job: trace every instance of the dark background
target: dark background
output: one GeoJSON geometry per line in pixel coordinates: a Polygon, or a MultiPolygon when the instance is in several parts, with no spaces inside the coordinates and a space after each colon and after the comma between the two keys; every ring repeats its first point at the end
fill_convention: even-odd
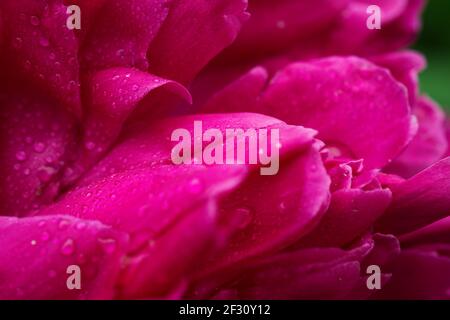
{"type": "Polygon", "coordinates": [[[423,18],[423,29],[419,39],[414,48],[425,54],[428,61],[428,68],[420,75],[421,85],[421,91],[429,95],[444,107],[450,114],[450,0],[429,0],[423,18]]]}

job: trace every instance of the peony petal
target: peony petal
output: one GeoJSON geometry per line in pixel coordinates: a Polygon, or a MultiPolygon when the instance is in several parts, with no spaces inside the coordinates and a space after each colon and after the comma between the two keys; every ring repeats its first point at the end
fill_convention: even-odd
{"type": "MultiPolygon", "coordinates": [[[[111,68],[96,73],[90,78],[89,86],[91,90],[89,101],[90,109],[85,123],[84,140],[84,145],[85,151],[79,165],[87,166],[95,162],[110,146],[116,139],[121,131],[123,124],[130,115],[138,106],[141,101],[151,93],[157,89],[165,87],[190,102],[191,98],[188,91],[178,83],[164,79],[155,76],[135,69],[123,68],[111,68]]],[[[157,108],[151,103],[145,103],[146,108],[157,108]]],[[[153,112],[153,117],[155,117],[156,112],[153,112]]]]}
{"type": "Polygon", "coordinates": [[[372,248],[372,244],[366,243],[353,250],[347,251],[335,248],[306,249],[267,257],[215,273],[205,277],[199,277],[187,296],[196,299],[212,298],[221,299],[334,299],[341,299],[352,293],[353,289],[358,286],[362,279],[360,275],[360,262],[372,248]]]}
{"type": "Polygon", "coordinates": [[[410,300],[415,299],[449,299],[450,295],[448,289],[450,286],[450,257],[438,256],[435,252],[431,252],[416,250],[404,250],[401,254],[392,264],[392,277],[390,282],[378,293],[374,296],[379,299],[406,299],[410,300]]]}
{"type": "Polygon", "coordinates": [[[299,124],[319,130],[318,137],[329,145],[339,149],[350,158],[357,159],[363,157],[366,169],[379,168],[391,160],[405,147],[415,132],[415,124],[411,116],[405,88],[395,81],[388,71],[356,57],[341,58],[335,57],[309,62],[292,64],[277,74],[271,81],[264,93],[251,93],[258,102],[242,105],[237,103],[239,97],[238,84],[242,81],[254,81],[253,87],[259,87],[261,78],[251,78],[248,74],[224,89],[224,93],[219,93],[206,105],[205,110],[209,112],[247,111],[264,113],[281,119],[293,124],[299,124]],[[226,100],[220,97],[232,96],[236,92],[236,99],[230,98],[226,100]]]}
{"type": "Polygon", "coordinates": [[[108,3],[103,6],[101,11],[96,18],[95,24],[87,36],[82,52],[83,63],[83,67],[89,71],[115,67],[127,67],[145,70],[148,68],[148,62],[146,58],[146,54],[150,44],[158,32],[169,11],[169,6],[170,2],[165,0],[117,0],[108,3]]]}
{"type": "Polygon", "coordinates": [[[72,158],[75,147],[76,129],[73,117],[54,101],[46,98],[28,89],[22,83],[20,89],[15,86],[3,88],[7,93],[0,93],[0,167],[2,177],[0,191],[0,214],[22,215],[43,205],[50,203],[59,193],[59,181],[61,170],[67,161],[72,158]]]}
{"type": "Polygon", "coordinates": [[[14,218],[0,217],[0,299],[111,299],[114,294],[114,284],[119,271],[120,261],[126,239],[124,235],[114,231],[98,222],[78,220],[72,217],[55,215],[50,216],[27,218],[14,218]],[[68,267],[74,265],[80,267],[81,290],[68,290],[67,281],[71,273],[67,272],[68,267]]]}
{"type": "Polygon", "coordinates": [[[78,50],[78,41],[74,33],[66,27],[66,8],[61,1],[25,0],[2,1],[0,8],[4,12],[5,26],[5,31],[8,35],[7,42],[10,57],[7,61],[14,61],[14,66],[7,66],[11,75],[15,76],[18,72],[32,81],[40,88],[50,93],[60,101],[69,110],[80,117],[82,112],[80,98],[79,64],[77,56],[78,50]]]}
{"type": "Polygon", "coordinates": [[[445,136],[445,114],[435,102],[426,97],[421,97],[413,109],[413,114],[417,117],[419,126],[418,132],[406,149],[385,169],[388,172],[394,173],[406,178],[410,177],[416,174],[430,166],[444,157],[447,149],[447,140],[445,136]]]}
{"type": "Polygon", "coordinates": [[[448,195],[450,192],[450,158],[447,158],[435,164],[409,179],[392,188],[393,194],[393,200],[385,215],[380,220],[377,224],[379,229],[384,233],[402,234],[416,230],[433,222],[446,217],[450,214],[450,199],[448,195]]]}
{"type": "Polygon", "coordinates": [[[349,1],[318,0],[314,2],[302,0],[298,1],[285,0],[269,1],[250,1],[249,8],[251,19],[245,24],[236,41],[229,49],[225,51],[223,58],[241,61],[247,58],[253,59],[258,56],[265,55],[283,50],[292,46],[293,44],[305,42],[313,35],[327,30],[349,1]]]}
{"type": "Polygon", "coordinates": [[[336,22],[329,41],[329,48],[327,52],[338,54],[356,54],[364,56],[374,54],[394,51],[407,46],[414,40],[420,29],[420,15],[424,4],[424,0],[379,0],[377,1],[351,1],[336,22]],[[369,5],[378,5],[381,10],[381,30],[372,30],[366,27],[368,16],[367,9],[369,5]]]}
{"type": "Polygon", "coordinates": [[[198,72],[217,54],[234,40],[243,22],[247,17],[245,11],[247,4],[246,0],[215,1],[203,0],[175,0],[170,8],[169,14],[160,31],[150,47],[148,54],[151,73],[166,78],[175,80],[185,84],[191,81],[198,72]]]}
{"type": "Polygon", "coordinates": [[[305,237],[300,240],[298,244],[302,247],[340,247],[351,242],[353,240],[364,234],[383,213],[390,203],[391,197],[391,193],[388,189],[380,190],[365,191],[357,189],[351,189],[349,190],[341,190],[333,193],[331,199],[331,203],[329,208],[315,229],[305,237]]]}
{"type": "MultiPolygon", "coordinates": [[[[148,242],[153,239],[156,243],[166,234],[172,234],[161,246],[173,246],[178,243],[173,237],[184,232],[171,232],[178,221],[181,228],[188,228],[189,224],[180,222],[189,219],[190,212],[211,199],[220,199],[218,224],[227,230],[231,227],[236,230],[227,248],[216,257],[203,264],[208,269],[250,257],[291,244],[301,236],[328,204],[329,179],[323,167],[320,156],[314,145],[314,131],[300,127],[289,126],[276,119],[256,114],[229,114],[225,115],[201,115],[173,118],[157,122],[145,131],[127,137],[79,183],[78,187],[53,206],[46,209],[40,214],[63,213],[87,219],[95,219],[131,234],[131,252],[137,255],[146,252],[148,242]],[[224,132],[227,128],[274,128],[280,129],[281,161],[279,174],[272,176],[261,176],[257,166],[243,165],[172,165],[170,158],[172,146],[168,141],[174,129],[183,128],[193,132],[194,120],[202,120],[204,129],[215,128],[224,132]],[[299,183],[293,184],[289,183],[294,175],[299,183]]],[[[143,282],[136,286],[130,286],[131,295],[141,292],[152,293],[143,282]]],[[[151,274],[145,273],[152,283],[160,280],[151,278],[151,274]]],[[[178,256],[174,256],[170,263],[177,264],[178,256]]],[[[160,293],[161,289],[154,287],[153,293],[160,293]]],[[[156,268],[163,267],[163,260],[156,268]]],[[[196,249],[188,246],[187,251],[196,249]]],[[[198,214],[205,216],[200,209],[198,214]]]]}
{"type": "Polygon", "coordinates": [[[217,251],[224,242],[226,234],[221,235],[225,230],[218,224],[217,209],[213,203],[206,203],[205,207],[195,208],[183,217],[166,233],[162,235],[156,240],[150,240],[145,251],[132,259],[121,280],[122,286],[122,295],[128,299],[135,297],[158,298],[170,296],[172,291],[179,291],[179,287],[186,286],[190,274],[202,265],[206,257],[217,251]]]}

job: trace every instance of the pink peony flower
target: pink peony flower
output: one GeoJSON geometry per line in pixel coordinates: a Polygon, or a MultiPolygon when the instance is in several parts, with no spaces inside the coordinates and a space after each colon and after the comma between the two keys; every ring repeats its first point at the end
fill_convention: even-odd
{"type": "MultiPolygon", "coordinates": [[[[417,75],[426,65],[421,54],[405,49],[419,32],[423,0],[374,1],[383,11],[383,29],[370,31],[366,26],[368,2],[362,0],[330,1],[283,0],[269,1],[219,0],[3,0],[0,5],[0,183],[0,299],[449,299],[450,281],[450,170],[448,122],[440,106],[419,91],[417,75]],[[181,128],[194,136],[196,121],[201,121],[204,129],[227,137],[229,129],[278,131],[279,171],[274,175],[260,175],[263,163],[172,163],[173,132],[181,128]],[[81,30],[71,30],[66,24],[70,4],[82,8],[81,30]],[[81,269],[81,288],[70,288],[67,269],[73,267],[81,269]],[[381,289],[368,287],[369,268],[378,266],[381,289]]],[[[253,145],[249,140],[242,151],[237,144],[230,150],[251,155],[253,145]]],[[[215,141],[215,147],[230,151],[224,141],[215,141]]],[[[203,157],[194,146],[193,158],[203,157]]],[[[203,151],[209,144],[205,140],[199,142],[203,151]]]]}

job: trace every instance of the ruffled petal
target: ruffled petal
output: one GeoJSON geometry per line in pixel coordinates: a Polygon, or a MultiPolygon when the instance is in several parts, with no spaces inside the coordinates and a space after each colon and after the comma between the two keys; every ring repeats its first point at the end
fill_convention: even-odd
{"type": "MultiPolygon", "coordinates": [[[[318,130],[318,137],[328,145],[334,147],[347,157],[355,159],[363,158],[366,169],[378,168],[383,166],[400,153],[412,138],[416,129],[416,125],[410,113],[410,109],[405,88],[396,81],[387,70],[376,66],[365,60],[354,57],[334,57],[308,62],[291,64],[273,78],[264,92],[249,92],[254,98],[254,103],[239,104],[240,93],[239,84],[245,81],[258,90],[265,75],[259,72],[255,77],[255,69],[224,89],[223,93],[216,94],[202,110],[210,112],[250,111],[262,113],[273,116],[292,124],[298,124],[318,130]]],[[[246,96],[246,101],[251,99],[246,96]]]]}
{"type": "Polygon", "coordinates": [[[187,295],[188,297],[196,299],[212,298],[221,299],[342,299],[354,294],[353,291],[356,287],[360,287],[363,279],[360,273],[360,262],[372,249],[374,243],[365,243],[353,250],[346,251],[335,248],[318,248],[299,250],[294,252],[282,253],[254,261],[212,274],[206,277],[200,277],[187,295]]]}
{"type": "Polygon", "coordinates": [[[450,213],[450,199],[448,195],[450,194],[450,158],[447,158],[435,164],[409,179],[392,188],[393,194],[393,200],[385,215],[377,223],[378,229],[385,233],[401,234],[413,231],[419,228],[443,218],[447,217],[450,213]]]}
{"type": "MultiPolygon", "coordinates": [[[[79,183],[78,187],[53,206],[44,210],[41,214],[62,213],[88,219],[95,219],[131,234],[131,251],[138,256],[148,250],[149,241],[159,242],[165,234],[172,234],[159,244],[163,247],[176,245],[176,234],[181,236],[188,231],[190,217],[195,220],[198,215],[205,217],[204,211],[192,213],[194,209],[201,209],[203,204],[211,199],[219,200],[218,224],[225,230],[235,230],[225,249],[213,259],[205,255],[204,268],[209,269],[237,261],[288,245],[296,241],[316,219],[328,204],[329,179],[323,167],[320,155],[314,144],[314,131],[300,127],[289,126],[276,119],[256,114],[229,114],[225,115],[201,115],[175,118],[159,121],[145,131],[126,138],[79,183]],[[174,129],[183,128],[192,133],[195,119],[203,121],[203,129],[216,128],[225,133],[226,128],[267,128],[280,130],[280,170],[276,176],[261,176],[258,165],[173,165],[170,159],[172,145],[168,142],[174,129]],[[185,230],[174,232],[175,225],[185,230]],[[297,184],[289,183],[296,176],[297,184]]],[[[140,285],[130,286],[133,295],[146,285],[139,280],[140,285]]],[[[170,263],[177,264],[178,255],[173,255],[170,263]]],[[[157,281],[148,273],[144,273],[150,282],[157,281]]],[[[195,252],[195,248],[188,247],[184,250],[195,252]]],[[[161,288],[154,287],[152,292],[160,292],[161,288]]],[[[163,261],[153,268],[163,267],[163,261]]],[[[210,230],[205,230],[205,234],[210,234],[210,230]]]]}
{"type": "MultiPolygon", "coordinates": [[[[95,73],[91,78],[89,82],[90,93],[89,97],[90,105],[87,118],[84,124],[84,152],[77,165],[86,167],[96,161],[106,151],[119,135],[123,124],[132,113],[139,105],[142,100],[157,89],[165,88],[170,91],[190,102],[191,98],[189,92],[181,85],[173,81],[166,80],[136,69],[122,68],[111,68],[95,73]]],[[[144,108],[149,109],[153,108],[153,118],[157,112],[156,108],[165,108],[164,104],[160,105],[146,101],[144,108]]]]}
{"type": "Polygon", "coordinates": [[[126,241],[126,236],[111,229],[96,221],[85,221],[66,216],[50,216],[27,218],[14,218],[0,217],[0,299],[111,299],[114,295],[114,285],[119,271],[120,261],[126,241]],[[68,279],[73,272],[68,270],[69,266],[78,266],[80,270],[80,279],[81,289],[70,290],[67,285],[68,279]]]}
{"type": "Polygon", "coordinates": [[[394,173],[406,178],[408,178],[416,174],[430,166],[444,157],[447,149],[447,140],[445,134],[445,114],[437,104],[429,98],[425,97],[420,97],[413,109],[413,114],[417,117],[419,128],[416,135],[407,147],[386,169],[387,172],[394,173]]]}
{"type": "Polygon", "coordinates": [[[375,221],[382,215],[389,204],[391,199],[391,193],[388,189],[380,190],[365,191],[358,189],[336,191],[332,194],[330,207],[324,215],[316,228],[310,233],[299,241],[298,245],[302,247],[340,247],[359,237],[369,230],[375,221]]]}

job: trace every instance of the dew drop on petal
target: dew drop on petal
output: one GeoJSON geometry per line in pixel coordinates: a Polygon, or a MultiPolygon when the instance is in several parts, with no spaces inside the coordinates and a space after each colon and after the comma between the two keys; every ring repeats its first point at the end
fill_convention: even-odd
{"type": "Polygon", "coordinates": [[[25,161],[27,157],[26,153],[24,151],[20,151],[16,153],[16,159],[20,161],[25,161]]]}
{"type": "Polygon", "coordinates": [[[75,250],[75,245],[73,239],[68,238],[64,243],[61,248],[61,253],[64,255],[68,256],[73,254],[75,250]]]}

